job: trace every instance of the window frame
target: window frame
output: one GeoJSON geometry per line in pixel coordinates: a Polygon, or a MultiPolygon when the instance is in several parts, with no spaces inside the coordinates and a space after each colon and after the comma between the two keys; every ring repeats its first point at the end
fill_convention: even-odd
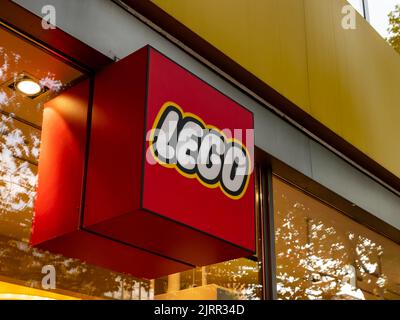
{"type": "Polygon", "coordinates": [[[263,299],[268,300],[278,300],[277,293],[275,242],[274,213],[273,195],[274,191],[272,180],[273,176],[275,176],[291,186],[303,192],[307,195],[338,211],[356,222],[400,245],[400,230],[373,215],[369,212],[357,206],[353,203],[342,197],[315,181],[294,169],[255,146],[255,161],[256,191],[261,200],[257,204],[264,220],[263,222],[262,237],[263,244],[262,248],[263,292],[263,299]]]}

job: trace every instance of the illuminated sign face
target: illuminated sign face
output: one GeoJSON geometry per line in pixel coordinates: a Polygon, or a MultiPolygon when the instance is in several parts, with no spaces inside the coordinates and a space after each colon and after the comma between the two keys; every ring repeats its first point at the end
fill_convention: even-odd
{"type": "Polygon", "coordinates": [[[205,187],[214,188],[219,187],[229,197],[236,199],[241,198],[245,192],[249,181],[251,160],[248,150],[240,141],[233,138],[227,138],[223,131],[214,126],[205,124],[203,120],[196,115],[184,112],[181,107],[172,102],[166,102],[159,111],[153,126],[150,141],[150,146],[153,156],[159,164],[169,168],[175,168],[184,176],[188,178],[197,178],[205,187]]]}
{"type": "Polygon", "coordinates": [[[45,106],[39,167],[39,183],[31,243],[35,246],[117,271],[151,279],[201,266],[252,255],[255,250],[253,151],[253,113],[204,82],[151,47],[146,47],[96,73],[92,105],[88,106],[89,83],[84,82],[63,93],[45,106]],[[116,87],[114,81],[117,77],[124,80],[116,87]]]}

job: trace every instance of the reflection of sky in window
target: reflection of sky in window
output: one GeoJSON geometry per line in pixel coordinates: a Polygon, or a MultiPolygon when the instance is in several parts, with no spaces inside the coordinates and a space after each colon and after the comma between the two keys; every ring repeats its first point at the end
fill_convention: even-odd
{"type": "Polygon", "coordinates": [[[400,0],[368,0],[368,5],[370,21],[371,24],[377,31],[382,37],[387,38],[389,35],[387,31],[389,24],[388,14],[395,9],[396,4],[400,4],[400,0]]]}
{"type": "MultiPolygon", "coordinates": [[[[365,0],[368,8],[369,16],[369,20],[371,24],[382,37],[387,38],[389,35],[387,31],[389,24],[388,14],[393,11],[396,5],[400,4],[400,0],[365,0]]],[[[347,0],[362,16],[363,14],[363,9],[362,0],[347,0]]]]}
{"type": "Polygon", "coordinates": [[[363,11],[362,0],[348,0],[349,3],[362,15],[363,15],[363,11]]]}

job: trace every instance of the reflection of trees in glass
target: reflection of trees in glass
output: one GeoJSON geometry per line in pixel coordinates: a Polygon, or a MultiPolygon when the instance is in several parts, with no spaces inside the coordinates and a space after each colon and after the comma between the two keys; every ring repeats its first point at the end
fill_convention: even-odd
{"type": "Polygon", "coordinates": [[[399,3],[391,13],[389,13],[389,26],[388,31],[390,35],[388,39],[387,39],[390,44],[400,53],[400,5],[399,3]]]}
{"type": "Polygon", "coordinates": [[[334,228],[328,228],[320,221],[316,221],[307,217],[308,208],[299,203],[295,203],[292,207],[285,210],[279,209],[277,213],[277,220],[282,219],[276,229],[277,255],[277,276],[278,294],[281,299],[319,299],[334,295],[337,290],[337,283],[336,279],[341,276],[341,270],[346,265],[342,262],[347,259],[347,254],[343,247],[339,242],[335,241],[336,235],[334,228]]]}
{"type": "MultiPolygon", "coordinates": [[[[22,110],[24,107],[20,102],[14,91],[1,89],[0,94],[0,204],[0,233],[7,236],[28,241],[30,234],[33,207],[37,178],[37,166],[36,165],[39,154],[40,136],[40,131],[36,130],[25,123],[15,119],[15,115],[26,112],[22,110]]],[[[17,79],[18,73],[14,71],[17,67],[22,57],[19,55],[4,48],[0,47],[0,82],[4,82],[17,79]]],[[[41,108],[40,102],[33,108],[41,108]]]]}
{"type": "MultiPolygon", "coordinates": [[[[254,300],[260,299],[262,294],[262,286],[259,279],[261,268],[260,263],[245,258],[241,258],[203,267],[199,267],[179,274],[180,290],[183,290],[212,284],[220,287],[226,289],[226,295],[229,299],[254,300]]],[[[168,289],[168,277],[155,279],[155,295],[167,293],[168,289]]]]}
{"type": "Polygon", "coordinates": [[[364,299],[364,293],[367,292],[375,296],[382,297],[385,284],[385,275],[381,272],[380,259],[383,253],[383,247],[362,235],[357,235],[349,231],[342,232],[334,226],[334,220],[330,221],[319,218],[314,218],[309,208],[301,203],[292,201],[283,193],[275,215],[276,233],[277,277],[277,287],[279,299],[364,299]]]}
{"type": "MultiPolygon", "coordinates": [[[[49,264],[55,265],[57,288],[93,296],[104,296],[112,298],[135,299],[148,299],[150,290],[149,281],[141,281],[129,276],[112,272],[108,270],[88,265],[80,261],[32,248],[28,244],[32,224],[34,200],[36,195],[37,173],[37,163],[39,158],[40,138],[40,129],[32,125],[21,116],[27,114],[29,109],[37,113],[42,109],[44,101],[30,104],[29,108],[18,100],[15,92],[0,90],[0,276],[23,282],[28,286],[41,289],[42,273],[42,266],[49,264]]],[[[12,71],[23,57],[0,47],[0,84],[18,75],[12,71]]],[[[53,92],[61,90],[64,86],[49,73],[39,81],[53,92]]]]}
{"type": "Polygon", "coordinates": [[[30,232],[33,205],[36,192],[35,192],[37,180],[36,166],[23,159],[26,159],[33,157],[38,158],[40,138],[32,132],[29,138],[33,145],[28,146],[26,142],[27,139],[22,131],[18,128],[15,120],[9,116],[1,115],[0,122],[0,131],[1,135],[0,142],[0,221],[10,226],[7,228],[4,226],[0,228],[3,234],[13,237],[17,236],[22,238],[28,240],[30,232]]]}
{"type": "Polygon", "coordinates": [[[262,286],[259,281],[260,264],[256,262],[243,258],[208,266],[206,270],[207,283],[212,283],[231,290],[237,295],[238,299],[249,300],[253,300],[260,299],[262,286]]]}
{"type": "MultiPolygon", "coordinates": [[[[57,274],[57,289],[66,290],[92,296],[106,296],[113,298],[138,299],[138,292],[135,292],[135,286],[139,288],[140,282],[131,277],[108,271],[108,270],[91,266],[84,263],[76,259],[72,259],[46,252],[30,247],[28,243],[0,236],[0,272],[1,276],[22,281],[28,286],[41,289],[41,283],[43,275],[41,272],[43,265],[51,264],[55,266],[57,274]]],[[[142,289],[149,291],[148,284],[142,284],[142,289]]]]}

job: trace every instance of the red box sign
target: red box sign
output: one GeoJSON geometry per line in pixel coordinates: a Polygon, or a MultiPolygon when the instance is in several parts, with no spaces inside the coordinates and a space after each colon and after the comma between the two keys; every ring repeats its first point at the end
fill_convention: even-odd
{"type": "Polygon", "coordinates": [[[82,83],[51,101],[45,106],[39,174],[39,184],[31,243],[37,246],[119,271],[147,278],[154,278],[194,267],[251,255],[255,250],[253,158],[253,138],[252,134],[253,114],[152,48],[147,46],[105,69],[95,77],[93,103],[89,113],[85,105],[88,83],[82,83]],[[89,148],[85,143],[90,136],[89,148]]]}

